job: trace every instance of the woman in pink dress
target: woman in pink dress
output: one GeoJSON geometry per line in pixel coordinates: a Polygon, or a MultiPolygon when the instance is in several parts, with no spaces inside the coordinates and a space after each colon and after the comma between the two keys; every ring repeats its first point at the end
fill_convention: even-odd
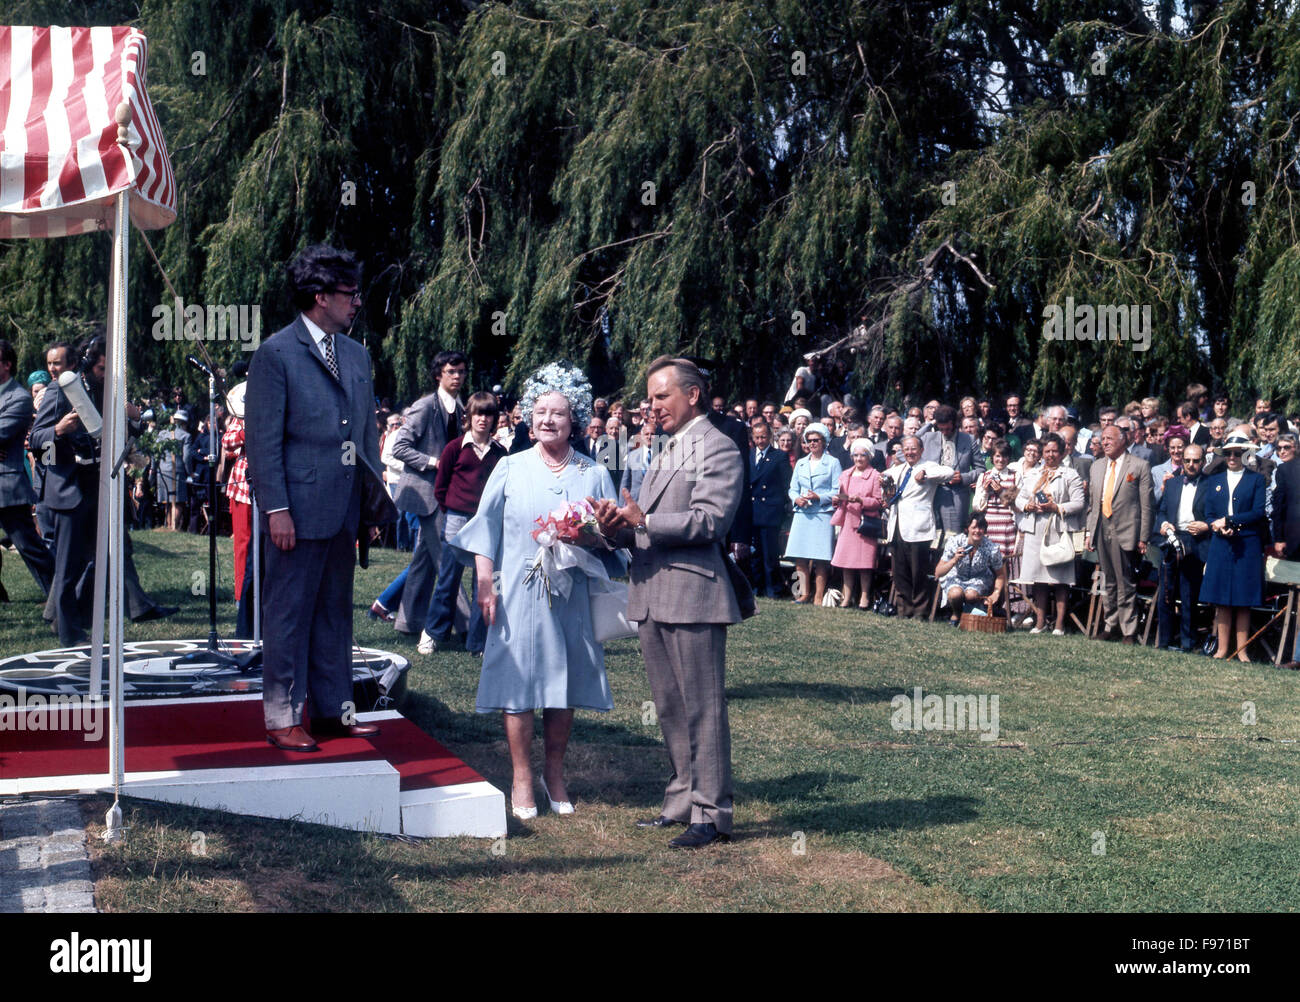
{"type": "Polygon", "coordinates": [[[841,607],[848,607],[851,601],[855,576],[859,584],[859,609],[870,608],[871,585],[877,554],[879,532],[863,534],[858,532],[863,516],[879,520],[883,508],[879,473],[870,465],[870,457],[874,447],[868,439],[856,439],[849,449],[854,465],[840,474],[837,493],[831,498],[834,509],[830,523],[841,528],[832,559],[832,565],[843,570],[843,592],[841,607]]]}

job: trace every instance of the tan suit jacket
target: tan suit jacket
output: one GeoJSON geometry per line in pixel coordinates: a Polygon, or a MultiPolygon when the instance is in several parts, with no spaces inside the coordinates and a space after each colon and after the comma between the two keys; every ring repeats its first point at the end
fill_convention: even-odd
{"type": "MultiPolygon", "coordinates": [[[[1135,550],[1140,540],[1148,540],[1151,535],[1155,507],[1153,485],[1149,464],[1130,453],[1124,453],[1120,459],[1112,500],[1112,515],[1106,526],[1108,534],[1125,550],[1135,550]]],[[[1098,525],[1102,517],[1103,491],[1110,460],[1103,457],[1092,464],[1089,493],[1091,501],[1086,528],[1094,545],[1098,537],[1098,525]]]]}
{"type": "Polygon", "coordinates": [[[744,463],[733,442],[706,420],[694,424],[674,447],[663,451],[642,482],[638,504],[647,515],[645,533],[623,533],[619,541],[632,549],[627,619],[639,622],[736,624],[742,619],[725,566],[722,547],[743,496],[744,463]]]}

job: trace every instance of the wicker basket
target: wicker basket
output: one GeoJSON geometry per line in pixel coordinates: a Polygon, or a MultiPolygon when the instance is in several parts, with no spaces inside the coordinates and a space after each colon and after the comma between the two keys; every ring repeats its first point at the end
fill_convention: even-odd
{"type": "Polygon", "coordinates": [[[1004,633],[1007,629],[1007,619],[1003,617],[963,613],[960,619],[960,628],[966,631],[992,633],[1004,633]]]}

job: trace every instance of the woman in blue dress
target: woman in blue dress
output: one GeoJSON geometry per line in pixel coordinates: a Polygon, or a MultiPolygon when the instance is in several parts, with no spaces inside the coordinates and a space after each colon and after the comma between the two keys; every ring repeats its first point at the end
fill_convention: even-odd
{"type": "Polygon", "coordinates": [[[1208,478],[1196,495],[1193,526],[1202,522],[1212,533],[1199,597],[1202,602],[1214,604],[1217,641],[1216,659],[1226,659],[1230,653],[1229,637],[1235,626],[1237,658],[1242,661],[1250,661],[1246,652],[1251,607],[1261,604],[1264,563],[1263,550],[1267,531],[1266,502],[1267,481],[1261,474],[1243,468],[1244,454],[1257,448],[1245,435],[1234,432],[1219,450],[1226,460],[1226,470],[1208,478]]]}
{"type": "Polygon", "coordinates": [[[831,498],[835,494],[842,469],[838,460],[825,452],[831,432],[823,423],[811,423],[803,430],[803,441],[808,453],[795,463],[788,494],[795,508],[785,555],[795,561],[799,581],[796,603],[821,605],[825,595],[833,549],[832,506],[831,498]],[[815,594],[809,587],[810,564],[815,583],[815,594]]]}
{"type": "MultiPolygon", "coordinates": [[[[551,363],[529,378],[522,397],[523,416],[533,430],[535,446],[502,459],[489,477],[477,512],[453,540],[453,546],[474,555],[480,605],[488,630],[475,709],[482,713],[501,711],[512,762],[512,813],[521,820],[537,816],[531,759],[535,709],[543,709],[544,762],[543,787],[553,812],[565,815],[573,811],[564,775],[564,759],[575,707],[606,712],[613,706],[605,671],[603,646],[594,639],[586,575],[574,568],[557,572],[571,577],[567,598],[547,586],[541,573],[526,581],[540,546],[531,536],[539,517],[588,497],[617,498],[607,469],[575,451],[573,438],[585,428],[591,413],[591,388],[583,373],[562,363],[551,363]]],[[[605,550],[597,553],[612,575],[623,573],[617,557],[605,550]]]]}

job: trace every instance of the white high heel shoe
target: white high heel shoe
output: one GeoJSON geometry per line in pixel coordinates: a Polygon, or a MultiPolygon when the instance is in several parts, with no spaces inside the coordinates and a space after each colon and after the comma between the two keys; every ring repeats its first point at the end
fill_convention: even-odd
{"type": "Polygon", "coordinates": [[[573,805],[570,801],[557,802],[551,799],[547,785],[544,778],[541,779],[543,790],[547,798],[551,812],[558,815],[566,815],[575,813],[575,809],[573,805]]]}
{"type": "Polygon", "coordinates": [[[538,817],[538,809],[536,806],[528,807],[514,806],[512,803],[511,812],[514,817],[522,821],[531,820],[538,817]]]}

